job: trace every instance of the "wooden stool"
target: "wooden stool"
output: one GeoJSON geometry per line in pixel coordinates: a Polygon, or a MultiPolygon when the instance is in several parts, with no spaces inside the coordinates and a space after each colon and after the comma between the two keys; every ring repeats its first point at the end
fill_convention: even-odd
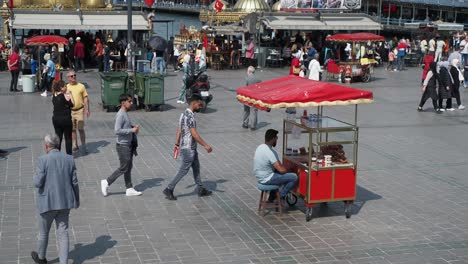
{"type": "Polygon", "coordinates": [[[279,189],[281,187],[277,185],[271,185],[257,184],[257,188],[261,191],[261,194],[259,204],[258,212],[263,214],[261,215],[264,216],[265,214],[265,209],[270,208],[275,208],[277,212],[278,210],[281,217],[282,212],[282,208],[279,189]],[[270,192],[275,192],[277,202],[272,204],[268,204],[268,193],[270,192]]]}

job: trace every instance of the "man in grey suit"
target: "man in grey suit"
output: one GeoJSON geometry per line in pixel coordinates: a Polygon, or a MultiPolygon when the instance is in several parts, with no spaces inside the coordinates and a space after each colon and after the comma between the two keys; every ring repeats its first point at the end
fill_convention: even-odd
{"type": "Polygon", "coordinates": [[[48,134],[44,139],[44,147],[46,154],[38,158],[36,166],[36,171],[33,177],[34,184],[37,189],[36,206],[39,215],[38,220],[39,224],[38,251],[32,251],[31,255],[35,263],[47,263],[45,256],[48,243],[49,233],[52,224],[55,219],[57,234],[57,239],[59,242],[59,254],[60,264],[66,264],[68,259],[69,243],[68,226],[70,209],[79,207],[80,203],[79,190],[75,164],[73,156],[65,154],[59,151],[60,141],[57,136],[48,134]]]}
{"type": "MultiPolygon", "coordinates": [[[[243,122],[242,127],[247,129],[248,127],[249,129],[249,118],[252,111],[251,122],[251,127],[250,125],[251,130],[253,130],[257,129],[257,119],[258,109],[244,104],[243,118],[243,122]]],[[[262,82],[254,76],[255,70],[253,66],[249,66],[247,70],[246,85],[248,85],[246,86],[262,82]]]]}

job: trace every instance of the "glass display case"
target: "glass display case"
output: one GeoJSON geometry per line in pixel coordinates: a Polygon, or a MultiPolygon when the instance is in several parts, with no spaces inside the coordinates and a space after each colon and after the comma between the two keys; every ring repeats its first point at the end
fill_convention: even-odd
{"type": "Polygon", "coordinates": [[[350,218],[350,207],[356,196],[356,174],[357,164],[358,130],[357,126],[327,116],[313,115],[284,120],[283,129],[283,164],[297,172],[298,178],[298,184],[296,190],[289,195],[287,201],[291,206],[297,202],[297,197],[303,197],[306,208],[306,221],[310,220],[312,216],[312,209],[316,204],[337,201],[344,201],[346,217],[350,218]]]}

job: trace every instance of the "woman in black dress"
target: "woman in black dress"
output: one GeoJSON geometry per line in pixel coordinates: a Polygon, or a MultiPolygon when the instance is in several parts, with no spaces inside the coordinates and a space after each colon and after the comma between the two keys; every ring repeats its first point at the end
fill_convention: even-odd
{"type": "Polygon", "coordinates": [[[59,150],[61,149],[61,145],[63,136],[64,135],[65,139],[66,153],[72,156],[72,130],[71,109],[74,104],[71,92],[67,92],[67,86],[63,80],[57,80],[59,81],[54,81],[52,86],[53,90],[53,96],[52,101],[54,106],[52,119],[54,128],[56,133],[60,140],[59,150]]]}
{"type": "Polygon", "coordinates": [[[436,70],[437,67],[436,62],[431,62],[426,77],[423,81],[423,84],[422,89],[423,93],[418,109],[418,111],[423,111],[423,107],[425,102],[431,97],[432,101],[435,112],[439,114],[442,113],[438,107],[437,81],[440,79],[436,70]]]}

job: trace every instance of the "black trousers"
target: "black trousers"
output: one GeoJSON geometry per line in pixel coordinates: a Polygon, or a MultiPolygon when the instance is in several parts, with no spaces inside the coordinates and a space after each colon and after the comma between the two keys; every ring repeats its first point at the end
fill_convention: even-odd
{"type": "Polygon", "coordinates": [[[66,153],[70,155],[72,155],[72,124],[71,117],[53,117],[52,120],[56,135],[58,136],[60,140],[60,144],[58,149],[61,150],[62,140],[64,136],[65,138],[65,145],[66,153]]]}
{"type": "Polygon", "coordinates": [[[130,145],[126,145],[118,144],[117,143],[116,148],[120,163],[120,167],[111,174],[107,179],[108,185],[110,185],[119,177],[123,174],[126,188],[132,188],[131,173],[132,168],[133,164],[133,155],[132,146],[130,145]]]}
{"type": "MultiPolygon", "coordinates": [[[[449,98],[447,99],[446,100],[446,108],[448,109],[452,108],[452,100],[453,99],[449,98]]],[[[443,108],[443,100],[445,99],[440,98],[438,102],[440,110],[441,109],[443,108]]]]}
{"type": "MultiPolygon", "coordinates": [[[[458,106],[462,105],[461,101],[459,88],[454,88],[454,89],[453,93],[456,100],[458,106]]],[[[450,104],[452,105],[452,100],[451,98],[447,99],[450,100],[450,104]]]]}
{"type": "Polygon", "coordinates": [[[12,70],[11,73],[11,79],[12,77],[10,85],[10,91],[16,91],[17,89],[17,85],[19,76],[19,72],[21,71],[17,70],[12,70]]]}
{"type": "Polygon", "coordinates": [[[96,59],[97,57],[97,61],[98,71],[101,72],[103,71],[103,56],[97,56],[96,59]]]}
{"type": "MultiPolygon", "coordinates": [[[[420,107],[422,108],[427,100],[428,99],[432,97],[430,95],[428,89],[426,89],[423,94],[421,98],[421,100],[419,106],[420,107]]],[[[432,103],[433,103],[434,110],[437,110],[438,106],[438,104],[436,103],[438,103],[436,99],[432,99],[432,103]]]]}

